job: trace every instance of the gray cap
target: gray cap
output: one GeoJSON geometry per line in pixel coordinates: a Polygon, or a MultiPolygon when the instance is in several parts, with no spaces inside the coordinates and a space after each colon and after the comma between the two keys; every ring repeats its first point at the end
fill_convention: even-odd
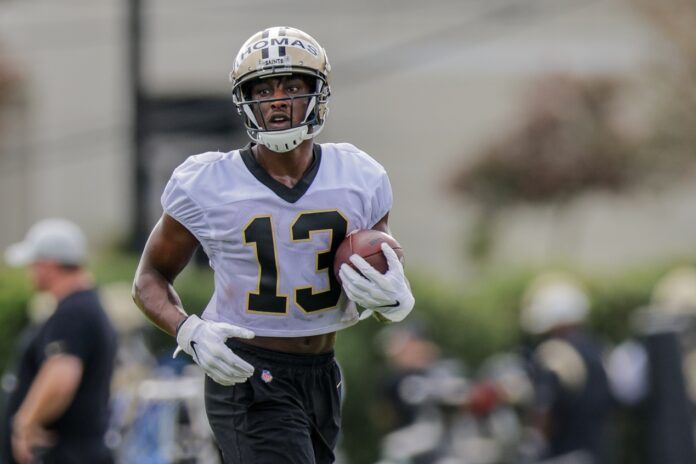
{"type": "Polygon", "coordinates": [[[84,235],[77,225],[64,219],[53,218],[40,221],[30,228],[24,240],[7,248],[5,252],[5,262],[11,266],[24,266],[40,260],[52,261],[67,265],[79,265],[85,262],[86,256],[86,240],[84,235]]]}

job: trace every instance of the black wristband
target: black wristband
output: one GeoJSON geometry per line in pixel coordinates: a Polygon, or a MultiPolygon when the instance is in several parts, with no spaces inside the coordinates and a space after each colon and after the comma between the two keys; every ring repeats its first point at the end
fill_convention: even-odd
{"type": "Polygon", "coordinates": [[[179,331],[182,325],[187,321],[190,316],[187,316],[187,317],[181,320],[177,325],[175,333],[175,336],[178,336],[179,331]]]}

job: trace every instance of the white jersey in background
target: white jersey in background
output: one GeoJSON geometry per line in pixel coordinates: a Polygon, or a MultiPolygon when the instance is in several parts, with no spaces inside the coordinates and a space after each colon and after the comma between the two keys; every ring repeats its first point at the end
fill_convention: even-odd
{"type": "Polygon", "coordinates": [[[255,160],[249,147],[227,153],[210,152],[190,157],[175,170],[162,195],[162,205],[165,212],[183,225],[198,239],[208,256],[215,275],[215,291],[203,314],[204,319],[229,323],[252,330],[258,335],[288,337],[317,335],[343,329],[357,323],[358,315],[354,303],[347,298],[333,275],[334,252],[347,233],[357,229],[369,229],[388,213],[392,205],[391,189],[385,169],[368,155],[350,144],[314,144],[314,161],[297,184],[290,188],[273,179],[255,160]]]}

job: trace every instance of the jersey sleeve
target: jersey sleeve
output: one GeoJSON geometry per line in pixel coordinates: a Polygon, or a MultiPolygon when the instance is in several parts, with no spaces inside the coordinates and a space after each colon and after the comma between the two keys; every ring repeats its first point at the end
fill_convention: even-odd
{"type": "Polygon", "coordinates": [[[204,211],[196,201],[192,198],[190,191],[185,187],[186,179],[181,177],[186,174],[189,167],[185,164],[176,169],[167,184],[161,197],[161,204],[164,212],[179,222],[200,240],[205,236],[205,215],[204,211]]]}
{"type": "Polygon", "coordinates": [[[44,349],[43,356],[46,358],[59,354],[68,354],[79,358],[84,362],[87,360],[97,340],[94,340],[95,334],[91,311],[82,310],[78,307],[73,310],[61,310],[56,312],[47,328],[44,343],[44,349]]]}
{"type": "Polygon", "coordinates": [[[370,224],[370,229],[378,222],[391,210],[393,202],[393,195],[389,179],[386,171],[382,170],[380,177],[372,198],[370,224]]]}

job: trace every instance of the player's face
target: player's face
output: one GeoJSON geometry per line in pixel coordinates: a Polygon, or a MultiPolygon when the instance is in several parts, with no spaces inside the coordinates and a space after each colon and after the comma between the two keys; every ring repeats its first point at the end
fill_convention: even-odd
{"type": "Polygon", "coordinates": [[[261,101],[259,104],[254,105],[254,110],[257,119],[266,130],[283,130],[300,125],[304,119],[307,108],[309,97],[302,97],[310,93],[310,87],[307,81],[300,76],[292,75],[282,77],[262,79],[257,81],[251,85],[250,92],[251,99],[261,101]]]}

